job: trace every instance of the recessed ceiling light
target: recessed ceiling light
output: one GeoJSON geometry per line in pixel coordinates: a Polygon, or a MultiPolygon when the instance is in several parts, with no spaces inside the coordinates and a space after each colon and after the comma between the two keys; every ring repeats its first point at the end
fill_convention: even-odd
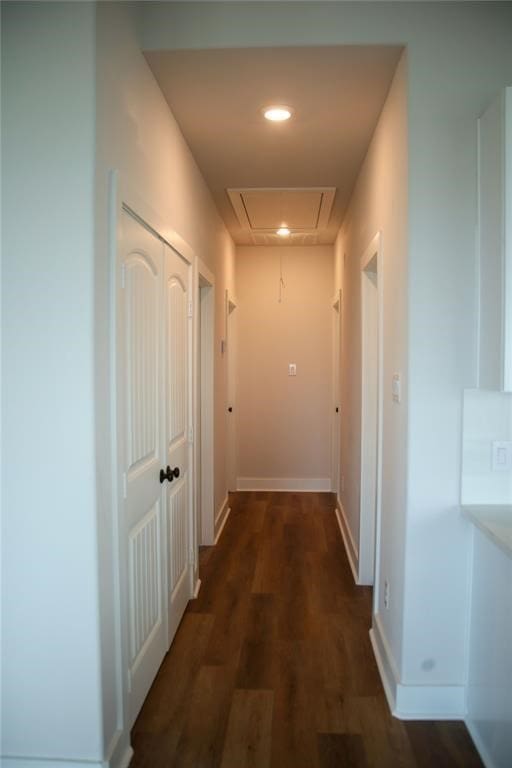
{"type": "Polygon", "coordinates": [[[271,105],[263,108],[263,114],[266,119],[273,122],[282,122],[288,120],[291,116],[293,111],[292,108],[284,105],[271,105]]]}
{"type": "Polygon", "coordinates": [[[288,237],[290,234],[290,229],[287,227],[283,226],[276,230],[276,234],[281,237],[288,237]]]}

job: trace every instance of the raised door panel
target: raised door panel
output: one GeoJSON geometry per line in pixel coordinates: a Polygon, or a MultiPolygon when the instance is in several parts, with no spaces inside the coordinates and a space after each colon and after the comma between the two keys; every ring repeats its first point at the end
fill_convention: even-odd
{"type": "Polygon", "coordinates": [[[126,363],[125,372],[126,394],[126,428],[125,439],[126,472],[129,480],[135,477],[150,462],[159,460],[159,425],[157,414],[159,391],[158,379],[160,366],[158,344],[158,315],[160,310],[158,273],[155,264],[142,252],[131,253],[124,266],[125,300],[125,345],[126,363]]]}
{"type": "Polygon", "coordinates": [[[161,600],[161,590],[160,525],[161,515],[158,502],[129,534],[129,593],[130,615],[130,665],[132,672],[138,666],[144,647],[162,621],[161,600]]]}
{"type": "Polygon", "coordinates": [[[186,441],[187,415],[187,383],[188,363],[187,359],[188,335],[187,286],[179,277],[172,275],[168,282],[168,309],[169,313],[168,336],[168,370],[169,392],[169,423],[168,427],[169,441],[169,446],[186,441]]]}

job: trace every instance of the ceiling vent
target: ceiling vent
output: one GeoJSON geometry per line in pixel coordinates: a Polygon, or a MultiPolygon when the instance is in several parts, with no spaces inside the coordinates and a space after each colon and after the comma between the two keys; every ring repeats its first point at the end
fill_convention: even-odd
{"type": "Polygon", "coordinates": [[[335,187],[311,187],[307,188],[260,188],[228,189],[227,192],[241,227],[244,231],[249,232],[255,245],[273,245],[279,243],[285,245],[312,245],[318,243],[318,234],[327,227],[336,191],[335,187]],[[284,238],[277,236],[275,231],[282,226],[287,226],[291,231],[291,236],[284,238]]]}

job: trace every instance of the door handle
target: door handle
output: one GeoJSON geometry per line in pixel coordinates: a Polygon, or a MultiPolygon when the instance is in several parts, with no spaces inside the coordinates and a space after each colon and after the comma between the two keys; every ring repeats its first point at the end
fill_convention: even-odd
{"type": "Polygon", "coordinates": [[[160,482],[161,484],[166,480],[170,482],[174,479],[174,476],[170,467],[167,465],[166,469],[161,469],[160,472],[159,479],[160,477],[160,482]]]}
{"type": "Polygon", "coordinates": [[[233,410],[234,409],[230,406],[229,408],[228,406],[228,412],[230,412],[230,414],[233,410]]]}
{"type": "Polygon", "coordinates": [[[161,485],[166,479],[168,482],[172,482],[174,478],[179,478],[180,474],[180,470],[177,466],[172,470],[168,464],[166,469],[161,469],[159,476],[160,481],[161,485]]]}

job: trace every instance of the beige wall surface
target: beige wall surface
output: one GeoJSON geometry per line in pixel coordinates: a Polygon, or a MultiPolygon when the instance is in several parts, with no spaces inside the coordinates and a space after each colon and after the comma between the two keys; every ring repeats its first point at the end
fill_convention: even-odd
{"type": "Polygon", "coordinates": [[[331,246],[301,247],[239,247],[236,252],[237,316],[237,376],[238,478],[310,479],[330,479],[331,339],[331,302],[333,294],[333,250],[331,246]],[[280,258],[285,286],[279,303],[280,258]],[[296,363],[297,377],[288,376],[288,363],[296,363]]]}
{"type": "MultiPolygon", "coordinates": [[[[345,480],[341,500],[354,541],[359,544],[359,500],[361,461],[361,257],[377,232],[381,232],[383,272],[378,276],[384,285],[383,328],[383,436],[381,574],[396,586],[395,602],[398,607],[403,598],[399,592],[402,580],[395,571],[403,562],[406,500],[405,476],[403,471],[406,461],[407,427],[407,140],[407,61],[404,53],[399,64],[386,102],[368,152],[360,172],[348,211],[335,246],[335,273],[343,294],[341,386],[341,472],[345,480]],[[402,400],[400,406],[391,400],[391,380],[394,372],[402,373],[402,400]]],[[[387,610],[382,619],[390,624],[385,628],[399,648],[401,637],[400,613],[387,610]]]]}

